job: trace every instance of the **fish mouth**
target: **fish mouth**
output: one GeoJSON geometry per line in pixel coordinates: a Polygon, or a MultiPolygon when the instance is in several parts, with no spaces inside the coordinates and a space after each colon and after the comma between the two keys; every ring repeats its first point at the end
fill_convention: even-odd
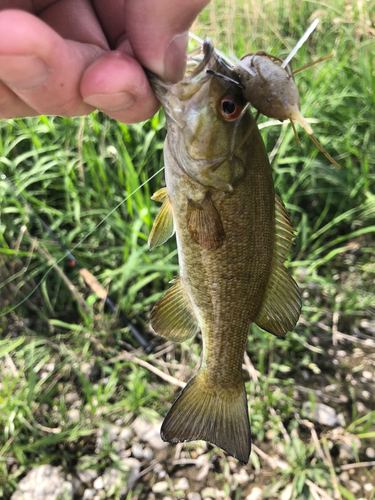
{"type": "Polygon", "coordinates": [[[178,111],[179,105],[179,101],[186,101],[199,90],[200,87],[215,75],[223,77],[223,82],[227,81],[230,84],[236,83],[240,85],[236,80],[236,75],[232,66],[227,63],[224,59],[217,54],[210,39],[206,38],[201,46],[188,54],[185,77],[177,83],[166,82],[156,75],[147,70],[145,70],[152,88],[156,96],[163,106],[167,109],[178,111]]]}

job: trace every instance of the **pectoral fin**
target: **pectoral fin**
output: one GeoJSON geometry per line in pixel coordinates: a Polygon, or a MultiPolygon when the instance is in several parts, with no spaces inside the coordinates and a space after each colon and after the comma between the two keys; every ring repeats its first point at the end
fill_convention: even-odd
{"type": "Polygon", "coordinates": [[[196,319],[182,280],[179,276],[171,283],[175,283],[155,305],[151,312],[150,318],[152,327],[157,334],[171,341],[178,342],[184,342],[196,334],[198,328],[198,324],[196,319]]]}
{"type": "Polygon", "coordinates": [[[299,318],[301,310],[301,299],[298,287],[296,283],[288,273],[283,263],[286,259],[286,255],[290,250],[294,237],[294,229],[292,225],[288,214],[280,198],[276,194],[275,220],[276,238],[274,254],[271,273],[261,309],[255,321],[259,327],[275,335],[283,335],[292,330],[296,324],[299,318]]]}
{"type": "Polygon", "coordinates": [[[205,197],[201,202],[195,202],[189,199],[188,202],[187,223],[189,233],[193,240],[199,244],[204,248],[210,250],[216,250],[222,246],[226,237],[220,215],[211,199],[210,193],[208,191],[205,197]]]}
{"type": "Polygon", "coordinates": [[[163,244],[166,241],[174,234],[174,229],[172,209],[170,199],[167,195],[167,191],[166,188],[162,188],[155,193],[151,198],[156,201],[163,202],[161,207],[154,222],[148,241],[148,245],[150,250],[153,248],[163,244]]]}

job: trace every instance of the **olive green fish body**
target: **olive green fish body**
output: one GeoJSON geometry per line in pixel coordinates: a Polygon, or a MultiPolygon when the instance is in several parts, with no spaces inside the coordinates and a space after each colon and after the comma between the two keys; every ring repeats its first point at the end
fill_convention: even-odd
{"type": "MultiPolygon", "coordinates": [[[[194,73],[178,84],[168,85],[151,76],[151,82],[166,111],[168,131],[164,149],[165,161],[166,188],[155,193],[153,199],[163,202],[149,239],[150,248],[160,244],[176,231],[180,271],[180,275],[151,312],[151,323],[156,332],[169,340],[184,341],[194,335],[199,324],[203,340],[203,354],[201,367],[176,400],[163,423],[161,434],[166,441],[175,442],[204,439],[221,447],[243,462],[247,462],[250,452],[250,430],[242,371],[242,361],[250,324],[254,322],[274,334],[281,335],[293,328],[299,316],[300,300],[297,286],[287,273],[282,263],[294,236],[292,226],[281,201],[275,196],[269,163],[262,139],[250,113],[239,114],[246,104],[238,86],[225,82],[201,70],[207,67],[216,70],[221,63],[206,42],[204,60],[194,73]],[[252,128],[251,134],[246,139],[246,132],[252,128]]],[[[231,72],[226,66],[219,71],[231,72]]]]}

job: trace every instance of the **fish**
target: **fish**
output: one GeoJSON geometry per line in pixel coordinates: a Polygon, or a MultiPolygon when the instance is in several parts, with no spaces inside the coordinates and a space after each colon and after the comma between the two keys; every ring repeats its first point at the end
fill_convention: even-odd
{"type": "Polygon", "coordinates": [[[287,272],[284,263],[295,237],[295,231],[282,200],[275,194],[269,160],[257,126],[248,137],[247,132],[253,125],[254,118],[247,108],[242,89],[230,78],[236,79],[233,69],[217,55],[210,39],[205,39],[200,62],[195,50],[189,61],[194,68],[179,83],[169,83],[150,73],[149,79],[154,92],[164,107],[167,123],[167,134],[164,146],[165,178],[166,187],[158,190],[151,198],[162,204],[149,236],[150,249],[162,244],[176,233],[180,272],[164,295],[155,305],[150,314],[151,325],[157,334],[170,341],[183,342],[193,337],[200,327],[203,341],[203,354],[200,368],[179,395],[168,412],[161,427],[161,439],[171,443],[205,440],[219,447],[243,463],[248,463],[251,449],[251,436],[246,392],[242,372],[242,362],[251,323],[275,335],[282,336],[295,327],[301,312],[301,298],[297,284],[287,272]],[[227,79],[219,78],[214,73],[226,74],[227,79]]]}

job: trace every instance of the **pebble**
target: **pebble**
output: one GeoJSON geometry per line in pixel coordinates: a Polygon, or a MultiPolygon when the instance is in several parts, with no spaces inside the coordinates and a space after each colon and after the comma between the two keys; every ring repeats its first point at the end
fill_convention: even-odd
{"type": "Polygon", "coordinates": [[[160,493],[165,492],[168,488],[168,482],[166,481],[160,481],[162,482],[155,483],[152,487],[152,491],[155,493],[160,493]]]}
{"type": "Polygon", "coordinates": [[[139,443],[134,443],[131,450],[132,452],[132,456],[138,459],[142,459],[144,457],[144,453],[143,448],[139,443]]]}
{"type": "Polygon", "coordinates": [[[105,471],[102,477],[103,479],[103,486],[108,496],[112,496],[116,490],[116,489],[119,485],[119,480],[122,474],[119,470],[112,467],[108,467],[105,471]]]}
{"type": "Polygon", "coordinates": [[[369,447],[368,447],[365,452],[367,457],[372,459],[375,458],[375,450],[373,448],[369,447]]]}
{"type": "Polygon", "coordinates": [[[94,380],[98,378],[100,374],[100,367],[95,363],[91,363],[85,362],[81,364],[81,371],[85,378],[90,380],[94,380]]]}
{"type": "Polygon", "coordinates": [[[240,469],[239,473],[235,473],[234,472],[233,477],[237,483],[237,484],[241,485],[249,481],[249,476],[245,469],[241,468],[243,469],[240,469]]]}
{"type": "Polygon", "coordinates": [[[178,480],[174,486],[174,489],[177,490],[185,490],[189,489],[189,484],[188,480],[184,477],[178,480]]]}
{"type": "Polygon", "coordinates": [[[92,484],[98,476],[98,470],[88,469],[82,470],[78,469],[77,468],[76,473],[81,483],[88,484],[92,484]]]}
{"type": "Polygon", "coordinates": [[[103,476],[99,476],[93,483],[93,486],[97,491],[100,490],[104,489],[103,476]]]}
{"type": "Polygon", "coordinates": [[[374,488],[374,486],[370,483],[366,483],[363,487],[366,492],[372,492],[374,488]]]}
{"type": "Polygon", "coordinates": [[[169,444],[161,440],[160,434],[160,430],[162,419],[155,423],[150,422],[143,416],[139,416],[133,423],[133,428],[136,434],[142,441],[146,442],[153,448],[159,450],[165,448],[169,444]]]}
{"type": "Polygon", "coordinates": [[[373,378],[373,376],[371,372],[369,371],[363,371],[363,373],[362,374],[365,379],[369,380],[373,378]]]}
{"type": "Polygon", "coordinates": [[[31,470],[18,484],[18,490],[11,496],[11,500],[57,500],[61,498],[65,500],[72,500],[74,495],[73,486],[71,482],[67,481],[62,475],[59,468],[48,465],[41,465],[31,470]]]}
{"type": "Polygon", "coordinates": [[[104,424],[99,428],[97,436],[97,448],[101,452],[106,445],[110,445],[117,440],[121,432],[121,427],[115,425],[109,424],[104,424]]]}
{"type": "Polygon", "coordinates": [[[123,468],[129,469],[127,483],[128,490],[131,490],[136,482],[138,474],[139,474],[141,467],[141,462],[135,458],[129,457],[130,458],[126,458],[122,459],[120,463],[123,468]]]}
{"type": "Polygon", "coordinates": [[[358,493],[361,489],[361,485],[358,483],[352,480],[350,480],[348,484],[348,488],[350,492],[354,494],[358,493]]]}
{"type": "Polygon", "coordinates": [[[321,403],[315,403],[313,410],[310,401],[306,401],[303,405],[303,410],[307,415],[309,419],[326,426],[332,427],[343,426],[344,424],[344,420],[342,415],[337,414],[333,408],[321,403]]]}
{"type": "Polygon", "coordinates": [[[67,421],[72,423],[76,423],[80,421],[80,412],[79,410],[75,408],[71,408],[67,413],[67,421]]]}
{"type": "Polygon", "coordinates": [[[369,400],[367,399],[370,399],[371,395],[369,391],[365,390],[363,392],[362,390],[362,395],[365,399],[369,400]]]}
{"type": "Polygon", "coordinates": [[[144,459],[145,459],[150,462],[153,460],[154,456],[154,454],[151,448],[147,447],[146,446],[143,450],[143,455],[144,459]]]}
{"type": "Polygon", "coordinates": [[[254,487],[249,495],[247,495],[245,500],[262,500],[262,496],[263,492],[262,489],[256,486],[257,487],[254,487]]]}
{"type": "Polygon", "coordinates": [[[347,351],[342,350],[338,350],[336,354],[339,357],[345,357],[347,353],[345,352],[347,351]]]}
{"type": "Polygon", "coordinates": [[[201,495],[199,493],[195,492],[189,492],[187,496],[187,499],[190,500],[201,500],[201,495]]]}
{"type": "MultiPolygon", "coordinates": [[[[355,461],[355,455],[352,444],[349,444],[345,442],[338,444],[339,454],[339,458],[343,461],[350,462],[355,461]]],[[[352,442],[354,440],[357,448],[361,447],[361,442],[359,438],[353,438],[352,442]]]]}
{"type": "Polygon", "coordinates": [[[280,494],[279,500],[289,500],[292,498],[293,490],[293,484],[291,483],[289,483],[280,494]]]}
{"type": "Polygon", "coordinates": [[[207,487],[201,491],[201,494],[202,498],[209,498],[216,499],[221,497],[222,495],[220,491],[217,488],[207,487]]]}
{"type": "Polygon", "coordinates": [[[80,400],[79,395],[75,392],[70,392],[65,395],[65,402],[67,405],[71,405],[76,402],[80,400]]]}
{"type": "Polygon", "coordinates": [[[83,494],[82,500],[93,500],[96,494],[96,490],[94,489],[86,489],[83,494]]]}
{"type": "Polygon", "coordinates": [[[346,482],[349,481],[350,477],[348,472],[345,471],[341,473],[339,477],[342,482],[346,482]]]}

